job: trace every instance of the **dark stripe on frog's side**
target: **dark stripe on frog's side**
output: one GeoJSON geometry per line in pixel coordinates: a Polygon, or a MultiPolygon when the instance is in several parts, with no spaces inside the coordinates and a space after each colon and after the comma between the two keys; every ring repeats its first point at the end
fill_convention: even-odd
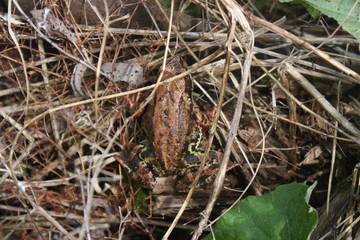
{"type": "Polygon", "coordinates": [[[202,153],[201,151],[200,153],[200,144],[201,146],[203,136],[202,129],[200,126],[198,126],[194,128],[187,145],[188,146],[186,150],[183,154],[181,158],[178,163],[182,168],[182,170],[183,174],[193,168],[197,168],[200,164],[201,160],[199,157],[202,153]]]}

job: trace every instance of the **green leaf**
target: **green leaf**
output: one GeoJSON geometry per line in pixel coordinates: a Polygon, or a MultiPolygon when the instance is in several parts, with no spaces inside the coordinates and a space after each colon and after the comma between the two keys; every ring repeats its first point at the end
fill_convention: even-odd
{"type": "MultiPolygon", "coordinates": [[[[250,240],[252,239],[263,240],[297,239],[295,240],[309,239],[312,232],[316,227],[318,216],[317,211],[308,204],[309,198],[313,189],[316,185],[316,183],[309,187],[304,184],[293,183],[285,185],[279,186],[276,190],[260,197],[252,196],[247,197],[224,215],[217,223],[213,232],[215,239],[224,239],[250,240]]],[[[213,239],[210,233],[205,239],[209,240],[213,239]]]]}
{"type": "Polygon", "coordinates": [[[305,6],[313,18],[318,17],[318,15],[314,10],[318,11],[325,15],[334,19],[347,31],[351,34],[360,42],[360,30],[359,26],[360,22],[360,3],[356,0],[280,0],[280,2],[286,2],[299,3],[305,6]]]}

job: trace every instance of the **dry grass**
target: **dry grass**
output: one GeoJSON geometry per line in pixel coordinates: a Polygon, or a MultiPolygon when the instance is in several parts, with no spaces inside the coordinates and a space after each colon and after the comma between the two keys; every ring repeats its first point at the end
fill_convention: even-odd
{"type": "MultiPolygon", "coordinates": [[[[25,24],[19,25],[1,20],[0,53],[0,101],[1,213],[0,239],[51,239],[59,237],[66,239],[102,238],[106,235],[114,238],[147,236],[153,239],[177,237],[176,229],[196,230],[193,239],[197,239],[214,219],[209,220],[212,211],[218,216],[220,211],[250,194],[260,195],[280,185],[293,181],[319,181],[312,201],[315,206],[339,213],[316,233],[318,238],[328,233],[331,225],[346,217],[340,234],[356,234],[359,217],[355,211],[356,178],[341,186],[343,198],[335,205],[336,192],[335,184],[350,177],[360,156],[359,105],[359,53],[356,40],[339,29],[331,39],[325,33],[332,28],[331,21],[327,28],[315,21],[290,18],[288,22],[271,11],[263,10],[267,18],[280,18],[272,22],[253,16],[250,6],[240,6],[233,0],[225,0],[218,4],[214,1],[191,0],[206,17],[184,15],[182,6],[177,6],[177,10],[160,8],[159,2],[138,5],[155,21],[150,23],[153,27],[143,26],[140,17],[114,5],[98,7],[100,22],[95,26],[76,24],[74,11],[70,14],[67,2],[51,7],[51,11],[65,26],[56,25],[57,38],[50,32],[45,32],[21,10],[16,17],[25,24]],[[133,145],[144,137],[139,118],[142,111],[151,100],[159,84],[164,66],[174,56],[179,56],[188,62],[189,68],[181,76],[191,74],[194,85],[194,100],[206,110],[216,106],[216,113],[208,135],[209,147],[223,152],[224,157],[213,187],[200,196],[193,188],[188,194],[148,195],[127,177],[127,172],[121,165],[133,145]],[[144,67],[145,86],[131,86],[122,82],[112,82],[100,68],[104,62],[138,63],[144,67]],[[85,96],[75,95],[71,80],[74,67],[79,63],[88,67],[80,83],[85,96]],[[161,198],[178,200],[171,210],[156,205],[161,198]],[[112,22],[130,24],[127,28],[113,27],[112,22]],[[337,210],[348,203],[341,213],[337,210]],[[192,221],[187,225],[180,225],[186,221],[192,221]]],[[[302,11],[289,5],[288,9],[269,1],[268,7],[290,15],[302,11]]],[[[89,12],[96,7],[87,5],[89,12]]]]}

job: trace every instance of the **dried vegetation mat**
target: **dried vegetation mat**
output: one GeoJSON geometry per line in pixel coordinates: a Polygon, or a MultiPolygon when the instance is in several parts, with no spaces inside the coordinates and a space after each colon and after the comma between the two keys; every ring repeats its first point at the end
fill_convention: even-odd
{"type": "Polygon", "coordinates": [[[259,10],[261,17],[253,15],[255,7],[250,4],[241,5],[234,0],[212,1],[199,0],[177,1],[178,5],[165,7],[159,1],[107,1],[36,1],[36,6],[24,1],[1,1],[0,40],[0,193],[0,239],[94,239],[108,236],[116,239],[146,236],[152,239],[168,238],[175,239],[196,230],[194,239],[198,238],[222,209],[226,208],[248,195],[261,195],[282,184],[293,182],[319,182],[311,201],[319,210],[329,202],[328,208],[332,215],[318,221],[325,226],[317,232],[319,237],[347,214],[355,222],[347,221],[342,229],[356,227],[356,188],[351,189],[352,173],[360,159],[360,93],[360,61],[358,43],[329,19],[311,20],[305,10],[295,6],[268,1],[259,10]],[[146,138],[142,120],[144,111],[154,97],[167,63],[175,56],[188,64],[182,75],[171,80],[186,76],[192,80],[192,100],[203,110],[213,110],[213,117],[205,134],[211,149],[221,153],[223,157],[213,182],[206,188],[187,191],[174,191],[171,180],[163,182],[158,178],[158,187],[151,191],[142,188],[124,165],[133,146],[146,138]],[[335,198],[340,191],[341,199],[335,198]]]}

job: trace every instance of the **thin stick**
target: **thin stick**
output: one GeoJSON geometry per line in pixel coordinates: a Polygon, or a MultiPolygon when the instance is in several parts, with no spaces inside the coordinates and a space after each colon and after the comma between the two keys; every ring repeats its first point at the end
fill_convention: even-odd
{"type": "Polygon", "coordinates": [[[327,113],[328,113],[334,118],[347,130],[356,137],[360,138],[360,131],[335,109],[325,98],[309,81],[292,66],[288,63],[285,63],[285,68],[290,75],[305,89],[307,90],[324,109],[327,113]]]}
{"type": "Polygon", "coordinates": [[[271,31],[279,34],[284,37],[289,39],[295,43],[313,52],[318,56],[326,61],[341,71],[342,71],[358,80],[358,84],[360,84],[360,76],[359,74],[340,63],[331,57],[326,53],[320,50],[314,46],[305,41],[293,34],[269,22],[257,17],[253,15],[248,15],[251,21],[255,22],[254,23],[267,28],[271,31]]]}
{"type": "MultiPolygon", "coordinates": [[[[67,52],[56,44],[51,39],[41,32],[41,31],[31,20],[25,13],[21,7],[16,0],[12,0],[17,9],[25,18],[37,33],[39,36],[45,40],[60,52],[62,53],[71,59],[72,59],[84,65],[89,68],[95,72],[98,70],[94,67],[94,66],[83,60],[67,52]]],[[[100,72],[104,77],[109,78],[108,75],[102,72],[100,72]]]]}
{"type": "MultiPolygon", "coordinates": [[[[243,101],[247,84],[250,77],[250,69],[253,55],[254,39],[253,33],[244,15],[240,6],[232,0],[223,0],[223,3],[232,17],[231,29],[229,34],[229,38],[227,42],[227,48],[228,54],[232,53],[232,44],[235,34],[234,28],[238,22],[249,37],[249,42],[243,46],[246,51],[244,65],[242,70],[242,74],[240,88],[238,95],[238,98],[235,111],[226,143],[223,159],[214,183],[214,188],[211,194],[209,202],[204,211],[203,217],[199,224],[197,229],[192,238],[194,240],[199,238],[207,224],[210,215],[220,193],[221,192],[226,173],[226,169],[228,164],[232,148],[233,142],[237,134],[239,124],[242,112],[243,101]]],[[[229,71],[225,65],[225,70],[229,71]]],[[[224,81],[228,77],[224,76],[224,81]]],[[[226,75],[229,72],[225,72],[226,75]]]]}
{"type": "MultiPolygon", "coordinates": [[[[337,136],[337,130],[335,130],[334,133],[334,137],[332,142],[331,161],[330,171],[329,175],[328,186],[327,196],[326,203],[326,213],[329,214],[329,210],[331,194],[332,186],[332,182],[334,174],[334,169],[337,152],[336,150],[337,142],[336,138],[337,136]]],[[[337,92],[337,110],[339,109],[340,97],[340,92],[341,82],[340,80],[338,85],[337,92]]],[[[334,124],[337,126],[338,125],[338,121],[334,124]]]]}

